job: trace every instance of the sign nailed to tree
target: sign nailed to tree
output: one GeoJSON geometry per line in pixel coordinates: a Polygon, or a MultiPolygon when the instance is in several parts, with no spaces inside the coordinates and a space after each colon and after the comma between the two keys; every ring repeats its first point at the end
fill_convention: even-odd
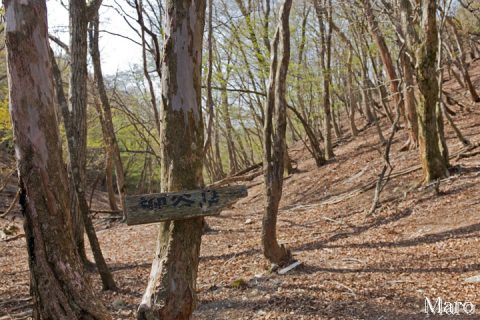
{"type": "Polygon", "coordinates": [[[239,199],[248,195],[246,186],[233,186],[221,188],[197,190],[168,193],[151,194],[130,196],[126,198],[127,216],[127,225],[133,225],[144,224],[172,220],[176,220],[192,218],[196,217],[218,215],[222,209],[233,204],[239,199]]]}

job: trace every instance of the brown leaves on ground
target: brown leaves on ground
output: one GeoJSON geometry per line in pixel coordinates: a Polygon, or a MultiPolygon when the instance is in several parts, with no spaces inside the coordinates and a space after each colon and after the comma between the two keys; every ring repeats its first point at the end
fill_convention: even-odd
{"type": "MultiPolygon", "coordinates": [[[[203,237],[197,288],[199,301],[194,319],[422,319],[425,297],[433,298],[440,297],[446,301],[468,301],[480,306],[479,283],[466,283],[464,279],[480,274],[480,222],[478,214],[480,206],[480,157],[476,156],[452,161],[451,177],[441,182],[437,193],[434,186],[418,187],[422,172],[418,170],[392,179],[381,194],[380,207],[373,216],[367,216],[374,191],[358,192],[358,188],[376,179],[382,165],[381,150],[375,128],[366,128],[356,139],[342,140],[336,150],[336,159],[318,169],[300,142],[290,147],[292,158],[297,161],[299,172],[286,179],[278,224],[278,237],[302,264],[284,275],[268,273],[269,266],[262,256],[260,245],[261,220],[263,211],[261,176],[250,182],[249,196],[218,217],[208,218],[208,223],[213,230],[203,237]]],[[[155,225],[129,227],[114,220],[97,219],[98,235],[107,261],[120,288],[119,292],[101,292],[98,276],[91,274],[95,287],[116,319],[133,319],[149,275],[157,229],[155,225]]],[[[0,318],[22,316],[30,309],[28,267],[24,239],[0,243],[0,318]]],[[[468,110],[456,109],[455,122],[470,141],[480,142],[478,127],[480,116],[477,105],[468,110]]],[[[394,140],[391,161],[395,173],[419,164],[417,151],[397,152],[407,138],[403,129],[394,140]]],[[[446,124],[448,143],[452,155],[463,147],[446,124]]],[[[7,208],[14,191],[7,198],[2,197],[2,207],[7,208]]],[[[10,220],[0,219],[0,229],[12,224],[10,220]]],[[[389,130],[389,124],[383,119],[383,131],[389,130]]],[[[17,214],[14,223],[21,223],[17,214]]]]}

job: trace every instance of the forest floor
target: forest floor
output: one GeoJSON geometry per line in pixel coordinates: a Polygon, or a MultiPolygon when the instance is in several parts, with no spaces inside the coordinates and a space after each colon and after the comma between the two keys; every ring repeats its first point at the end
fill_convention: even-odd
{"type": "MultiPolygon", "coordinates": [[[[248,183],[249,196],[218,216],[207,219],[212,231],[203,236],[197,285],[198,305],[193,319],[423,319],[428,317],[423,313],[426,296],[433,301],[438,297],[446,301],[470,302],[477,305],[476,315],[457,315],[454,319],[480,319],[480,283],[469,283],[464,280],[480,274],[480,155],[458,159],[454,156],[463,148],[449,124],[445,128],[451,156],[451,177],[440,182],[437,193],[435,186],[421,186],[418,150],[397,152],[407,139],[405,129],[398,132],[392,145],[391,160],[394,175],[410,168],[409,172],[390,179],[380,198],[380,206],[373,215],[368,215],[375,188],[362,192],[360,188],[375,181],[383,166],[381,155],[383,151],[374,127],[366,128],[353,140],[346,134],[335,150],[336,158],[319,169],[300,142],[290,147],[290,154],[298,166],[298,172],[286,178],[278,223],[278,240],[287,246],[301,265],[284,275],[271,273],[261,251],[260,242],[263,201],[261,176],[248,183]]],[[[157,231],[157,225],[126,226],[120,223],[97,219],[98,236],[106,259],[120,288],[120,292],[101,292],[98,275],[90,274],[95,288],[116,319],[134,319],[136,309],[148,280],[157,231]]],[[[17,208],[5,219],[0,220],[0,270],[0,319],[24,318],[31,307],[26,247],[24,238],[11,239],[17,233],[22,234],[20,215],[17,208]]],[[[473,143],[480,143],[480,104],[468,103],[468,95],[454,83],[448,80],[446,87],[449,93],[464,104],[466,108],[452,107],[456,114],[453,118],[464,135],[473,143]]],[[[13,181],[1,194],[0,209],[6,210],[17,191],[13,181]]],[[[473,71],[476,87],[480,89],[480,64],[478,60],[473,71]]],[[[104,195],[96,194],[94,206],[103,206],[107,203],[104,195]]],[[[384,118],[381,124],[386,137],[390,131],[390,124],[384,118]]],[[[446,319],[431,316],[427,319],[446,319]]]]}

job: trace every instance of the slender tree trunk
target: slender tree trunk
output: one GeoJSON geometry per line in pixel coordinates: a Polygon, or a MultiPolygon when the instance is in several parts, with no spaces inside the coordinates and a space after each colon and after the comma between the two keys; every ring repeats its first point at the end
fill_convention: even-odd
{"type": "Polygon", "coordinates": [[[282,195],[284,164],[286,125],[286,112],[287,106],[285,93],[286,89],[286,80],[290,55],[290,42],[289,19],[290,10],[292,5],[292,0],[286,0],[280,10],[278,27],[271,48],[272,55],[270,70],[270,76],[265,114],[264,137],[264,166],[265,188],[265,209],[262,226],[262,244],[265,257],[271,262],[280,265],[287,263],[291,258],[291,253],[283,245],[279,245],[276,234],[276,226],[279,203],[282,195]]]}
{"type": "Polygon", "coordinates": [[[24,226],[27,244],[34,310],[33,319],[111,319],[106,310],[92,292],[91,286],[84,276],[80,258],[76,250],[71,229],[71,217],[69,203],[67,176],[63,162],[60,138],[55,113],[55,101],[51,60],[48,41],[46,2],[29,0],[18,1],[6,0],[4,4],[6,11],[6,38],[8,65],[10,102],[10,109],[15,139],[17,164],[21,189],[20,202],[25,219],[24,226]]]}
{"type": "MultiPolygon", "coordinates": [[[[161,138],[162,144],[161,169],[162,191],[167,192],[201,188],[203,184],[202,172],[204,160],[204,131],[201,104],[201,70],[203,31],[205,22],[206,0],[167,0],[165,6],[166,15],[165,42],[162,66],[161,99],[162,133],[161,138]]],[[[161,222],[157,242],[157,247],[148,284],[138,311],[137,319],[189,319],[195,307],[196,293],[196,281],[203,222],[202,218],[161,222]]]]}
{"type": "Polygon", "coordinates": [[[336,138],[339,139],[342,137],[342,134],[339,126],[337,122],[337,116],[334,107],[334,100],[332,96],[331,112],[332,116],[332,122],[336,138]]]}
{"type": "Polygon", "coordinates": [[[120,198],[124,218],[126,218],[125,203],[126,192],[125,187],[125,178],[122,160],[113,124],[113,118],[110,103],[105,86],[101,66],[99,44],[99,18],[97,14],[91,23],[91,27],[89,32],[91,48],[90,53],[93,62],[95,83],[102,103],[103,119],[105,128],[106,144],[115,166],[117,186],[120,198]]]}
{"type": "Polygon", "coordinates": [[[84,213],[80,210],[79,203],[81,200],[76,190],[73,174],[78,174],[79,178],[78,184],[80,189],[85,189],[86,156],[87,146],[87,121],[86,123],[87,94],[87,16],[86,18],[87,6],[85,0],[70,0],[69,8],[70,24],[70,68],[69,91],[68,95],[69,105],[66,117],[64,113],[64,122],[66,131],[72,134],[71,137],[67,132],[67,137],[73,144],[73,149],[69,148],[70,158],[69,165],[70,187],[72,191],[71,196],[72,225],[75,242],[81,258],[86,266],[90,265],[85,254],[84,234],[85,230],[83,215],[88,213],[84,213]],[[78,169],[78,173],[74,173],[74,166],[78,169]]]}
{"type": "Polygon", "coordinates": [[[437,65],[438,41],[436,17],[436,0],[422,0],[422,7],[421,43],[417,51],[417,78],[420,94],[420,101],[418,105],[419,131],[419,142],[420,158],[423,170],[424,178],[424,182],[428,183],[436,179],[448,176],[447,166],[443,157],[439,149],[439,143],[436,112],[438,97],[437,65]]]}
{"type": "Polygon", "coordinates": [[[213,63],[213,4],[213,0],[208,0],[208,22],[207,27],[208,31],[207,36],[208,56],[207,58],[208,62],[207,81],[207,96],[206,107],[208,112],[207,117],[207,121],[206,136],[204,146],[204,152],[206,153],[207,149],[211,147],[213,125],[214,123],[214,115],[215,115],[213,102],[212,87],[213,63]]]}
{"type": "Polygon", "coordinates": [[[313,157],[314,157],[317,167],[319,167],[325,164],[326,160],[324,155],[321,149],[320,144],[313,130],[308,123],[300,113],[294,107],[290,106],[287,107],[295,114],[302,124],[309,140],[311,147],[311,152],[313,157]]]}
{"type": "Polygon", "coordinates": [[[113,184],[113,166],[112,155],[107,151],[105,155],[105,180],[108,197],[110,209],[114,211],[118,211],[119,210],[116,202],[116,198],[114,189],[113,184]]]}
{"type": "Polygon", "coordinates": [[[395,104],[395,107],[399,106],[402,111],[404,108],[400,90],[399,89],[399,82],[400,80],[397,75],[390,52],[386,44],[385,39],[380,29],[372,8],[370,0],[363,0],[365,11],[366,17],[368,24],[370,32],[378,47],[380,54],[382,60],[387,74],[390,86],[390,91],[393,96],[393,100],[395,104]]]}
{"type": "Polygon", "coordinates": [[[331,55],[332,19],[332,11],[331,0],[324,0],[324,1],[321,7],[319,0],[314,1],[315,8],[320,25],[321,47],[320,60],[323,73],[323,99],[324,121],[323,125],[324,133],[325,157],[328,160],[334,158],[332,139],[332,124],[331,105],[330,94],[331,72],[331,55]]]}
{"type": "Polygon", "coordinates": [[[223,109],[222,111],[223,121],[225,124],[226,139],[227,147],[229,158],[229,173],[233,174],[239,170],[239,166],[236,154],[236,149],[233,137],[233,133],[234,129],[231,120],[229,108],[228,93],[226,90],[226,80],[222,80],[222,88],[221,97],[223,109]]]}
{"type": "MultiPolygon", "coordinates": [[[[86,103],[87,95],[86,86],[87,74],[86,61],[87,45],[86,41],[88,17],[87,13],[90,8],[86,6],[85,1],[71,0],[70,7],[70,29],[71,37],[70,56],[71,72],[69,93],[70,105],[73,112],[69,112],[69,106],[65,103],[61,104],[66,131],[70,171],[71,192],[75,194],[76,203],[71,202],[72,220],[72,226],[74,237],[81,259],[86,263],[86,258],[82,232],[86,231],[97,267],[102,280],[103,288],[107,290],[116,288],[113,278],[103,257],[90,215],[85,193],[86,147],[86,103]]],[[[57,83],[57,95],[60,101],[64,101],[63,87],[57,83]]],[[[58,69],[54,72],[59,73],[58,69]]]]}
{"type": "Polygon", "coordinates": [[[480,97],[477,92],[471,80],[470,74],[468,68],[468,64],[466,60],[466,54],[463,48],[463,46],[454,20],[448,17],[447,20],[451,26],[452,32],[453,33],[458,52],[457,65],[463,76],[464,82],[471,96],[472,102],[480,102],[480,97]]]}
{"type": "Polygon", "coordinates": [[[225,177],[225,176],[221,154],[220,147],[219,126],[219,119],[218,117],[219,113],[216,107],[215,112],[216,116],[215,114],[214,132],[214,136],[215,162],[218,166],[217,171],[217,180],[219,180],[225,177]]]}
{"type": "Polygon", "coordinates": [[[116,202],[116,198],[113,183],[113,168],[112,149],[108,145],[108,135],[104,117],[100,104],[97,97],[95,95],[94,100],[94,105],[98,116],[102,131],[102,135],[104,140],[105,146],[105,181],[108,197],[109,203],[111,210],[115,211],[119,210],[116,202]]]}
{"type": "Polygon", "coordinates": [[[356,137],[358,134],[358,130],[355,123],[355,113],[356,97],[354,93],[353,94],[352,67],[353,53],[351,48],[349,51],[347,67],[347,87],[349,99],[349,105],[350,109],[349,120],[351,132],[353,137],[356,137]]]}
{"type": "Polygon", "coordinates": [[[408,149],[416,149],[418,146],[418,120],[416,108],[414,73],[414,62],[412,58],[413,41],[414,35],[412,14],[412,10],[410,0],[400,0],[401,22],[402,30],[405,41],[405,48],[402,53],[401,60],[404,78],[403,89],[405,109],[409,128],[409,141],[407,144],[408,149]]]}
{"type": "MultiPolygon", "coordinates": [[[[135,0],[135,6],[137,13],[138,22],[140,26],[140,32],[142,48],[142,63],[144,75],[147,81],[150,95],[150,99],[152,108],[154,115],[156,128],[159,135],[161,134],[160,121],[160,116],[158,111],[156,95],[154,90],[154,86],[152,78],[148,69],[147,50],[146,45],[147,47],[146,32],[150,30],[146,28],[143,16],[143,0],[135,0]]],[[[159,68],[159,48],[158,43],[155,38],[157,36],[149,32],[155,45],[155,61],[158,75],[161,77],[161,71],[159,68]]]]}

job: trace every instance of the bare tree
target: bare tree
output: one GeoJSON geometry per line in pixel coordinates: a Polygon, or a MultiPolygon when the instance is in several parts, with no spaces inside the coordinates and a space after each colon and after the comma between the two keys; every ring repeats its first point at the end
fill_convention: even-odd
{"type": "Polygon", "coordinates": [[[265,188],[265,209],[262,227],[262,242],[264,255],[271,262],[279,265],[284,264],[291,259],[291,255],[290,251],[278,243],[276,235],[276,226],[279,203],[282,195],[284,164],[286,125],[286,112],[287,106],[285,94],[286,88],[286,80],[290,56],[290,42],[289,17],[292,4],[292,0],[286,0],[280,11],[278,25],[271,48],[272,57],[271,61],[267,100],[265,107],[264,142],[264,166],[265,188]]]}

